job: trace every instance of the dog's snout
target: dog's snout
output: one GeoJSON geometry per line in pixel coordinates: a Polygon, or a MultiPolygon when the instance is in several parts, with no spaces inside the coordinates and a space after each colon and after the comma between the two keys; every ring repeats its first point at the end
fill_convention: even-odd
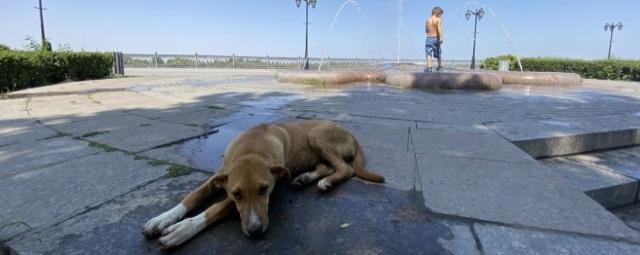
{"type": "Polygon", "coordinates": [[[258,223],[251,223],[247,228],[246,230],[250,237],[255,238],[260,237],[263,233],[263,228],[262,224],[258,223]]]}

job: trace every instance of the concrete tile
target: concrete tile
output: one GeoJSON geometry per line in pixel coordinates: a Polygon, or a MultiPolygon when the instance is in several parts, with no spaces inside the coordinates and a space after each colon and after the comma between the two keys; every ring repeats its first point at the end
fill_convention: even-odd
{"type": "MultiPolygon", "coordinates": [[[[284,185],[277,187],[271,197],[269,230],[264,238],[257,240],[250,239],[242,235],[237,217],[230,217],[206,229],[184,245],[171,252],[179,254],[200,254],[204,253],[235,254],[275,253],[282,254],[318,253],[341,254],[387,254],[391,253],[414,254],[477,254],[474,241],[469,228],[465,223],[435,219],[428,216],[420,200],[412,192],[400,191],[378,185],[370,185],[357,181],[348,181],[333,192],[320,194],[313,188],[298,192],[291,191],[284,185]],[[345,229],[340,226],[345,223],[350,224],[345,229]]],[[[146,239],[140,232],[140,228],[147,220],[172,207],[188,192],[206,179],[208,175],[194,174],[190,176],[157,181],[103,205],[85,214],[80,215],[51,228],[28,232],[10,240],[7,244],[19,253],[99,253],[107,249],[112,254],[126,254],[159,253],[159,244],[153,239],[146,239]]]]}
{"type": "Polygon", "coordinates": [[[637,231],[640,231],[640,204],[634,204],[636,205],[632,205],[624,207],[613,209],[612,212],[613,213],[619,218],[627,225],[637,231]]]}
{"type": "Polygon", "coordinates": [[[196,112],[180,114],[165,116],[158,119],[158,120],[168,122],[186,125],[203,127],[207,127],[209,123],[210,123],[217,119],[225,117],[235,112],[231,110],[218,110],[204,109],[196,112]]]}
{"type": "Polygon", "coordinates": [[[474,224],[477,233],[485,254],[489,255],[494,254],[520,254],[524,255],[533,254],[604,254],[631,255],[640,253],[640,245],[621,242],[570,235],[546,232],[542,232],[499,226],[479,224],[474,224]]]}
{"type": "Polygon", "coordinates": [[[602,205],[606,208],[611,208],[631,204],[635,202],[638,191],[638,180],[627,177],[601,167],[597,164],[595,164],[580,159],[586,157],[572,156],[541,160],[542,163],[553,170],[562,178],[564,182],[584,192],[590,197],[602,205]]]}
{"type": "Polygon", "coordinates": [[[151,120],[140,117],[125,115],[107,120],[98,119],[87,121],[58,125],[52,127],[79,137],[96,132],[100,132],[100,134],[83,138],[88,140],[104,144],[127,151],[134,152],[138,152],[152,148],[161,145],[184,139],[198,136],[205,132],[202,128],[192,127],[183,125],[151,120]]]}
{"type": "Polygon", "coordinates": [[[13,119],[9,120],[0,120],[0,147],[11,144],[14,144],[22,142],[29,142],[57,135],[57,132],[49,128],[43,126],[39,124],[35,121],[31,119],[13,119]]]}
{"type": "Polygon", "coordinates": [[[412,131],[413,146],[415,147],[415,152],[419,154],[442,155],[453,157],[480,159],[514,162],[522,162],[526,163],[535,161],[531,157],[502,137],[498,135],[489,133],[467,132],[463,132],[456,130],[424,129],[417,129],[412,131]]]}
{"type": "Polygon", "coordinates": [[[151,166],[145,161],[135,161],[133,157],[116,152],[111,153],[102,153],[73,160],[6,178],[0,179],[0,201],[4,202],[0,210],[0,222],[24,222],[33,228],[57,223],[75,214],[128,192],[136,187],[166,174],[166,166],[151,166]]]}
{"type": "Polygon", "coordinates": [[[559,156],[605,149],[635,145],[640,143],[640,117],[630,114],[603,116],[585,118],[573,118],[541,120],[529,120],[514,122],[492,123],[487,125],[501,135],[505,137],[534,157],[538,158],[542,157],[559,156]]]}
{"type": "Polygon", "coordinates": [[[381,148],[394,149],[400,151],[408,151],[409,147],[409,127],[395,126],[380,125],[364,123],[345,123],[339,122],[339,125],[353,134],[356,138],[362,147],[369,148],[381,148]]]}
{"type": "Polygon", "coordinates": [[[46,166],[101,152],[101,150],[95,148],[89,147],[87,142],[82,141],[67,137],[59,137],[57,138],[47,139],[31,142],[24,142],[8,146],[0,147],[0,178],[4,178],[8,176],[29,171],[35,169],[46,166]]]}
{"type": "Polygon", "coordinates": [[[419,190],[419,188],[421,181],[416,175],[416,165],[414,155],[413,153],[404,151],[386,148],[377,148],[367,147],[363,149],[365,157],[365,167],[369,170],[377,173],[385,177],[385,185],[386,185],[403,190],[419,190]]]}
{"type": "Polygon", "coordinates": [[[639,238],[638,234],[627,227],[596,202],[589,198],[581,191],[575,189],[564,183],[550,170],[538,163],[514,163],[461,158],[438,155],[418,155],[418,163],[426,206],[436,212],[503,223],[574,232],[631,238],[639,238]]]}

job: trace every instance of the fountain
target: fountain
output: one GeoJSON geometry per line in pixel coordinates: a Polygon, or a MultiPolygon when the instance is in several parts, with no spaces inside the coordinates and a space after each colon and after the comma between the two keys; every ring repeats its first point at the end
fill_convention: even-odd
{"type": "MultiPolygon", "coordinates": [[[[278,81],[318,86],[333,85],[358,82],[375,83],[384,83],[401,88],[424,89],[456,89],[479,90],[497,90],[506,85],[557,86],[582,85],[582,79],[579,75],[571,73],[535,72],[524,72],[521,62],[515,51],[515,45],[507,28],[493,9],[482,5],[477,1],[467,1],[466,5],[473,4],[488,10],[499,24],[512,50],[517,58],[520,72],[470,71],[452,71],[432,73],[402,71],[384,68],[378,71],[321,71],[328,44],[332,38],[337,22],[348,5],[359,7],[354,0],[345,0],[339,7],[329,29],[325,43],[320,68],[316,71],[282,71],[277,74],[278,81]]],[[[396,64],[400,63],[400,48],[403,29],[403,16],[404,0],[397,0],[398,22],[396,41],[396,64]]]]}
{"type": "Polygon", "coordinates": [[[318,70],[322,70],[323,63],[326,56],[327,51],[327,47],[331,40],[335,29],[335,26],[339,18],[346,6],[350,4],[356,7],[357,7],[357,4],[355,0],[345,0],[345,1],[338,9],[330,26],[329,30],[327,34],[323,48],[323,53],[320,62],[318,70]]]}

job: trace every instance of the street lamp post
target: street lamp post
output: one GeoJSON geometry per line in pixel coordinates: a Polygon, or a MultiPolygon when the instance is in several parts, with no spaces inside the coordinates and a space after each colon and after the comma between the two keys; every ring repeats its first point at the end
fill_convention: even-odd
{"type": "Polygon", "coordinates": [[[475,69],[476,53],[476,46],[477,26],[478,20],[482,19],[482,16],[483,18],[485,12],[484,12],[483,8],[479,8],[481,9],[476,9],[475,11],[467,10],[467,11],[465,15],[466,19],[469,20],[473,14],[474,18],[475,16],[474,31],[473,53],[472,56],[471,69],[475,69]]]}
{"type": "MultiPolygon", "coordinates": [[[[309,28],[308,30],[309,21],[309,17],[308,19],[309,13],[309,5],[310,5],[315,9],[317,2],[317,0],[304,0],[306,3],[306,19],[305,26],[306,24],[305,44],[305,57],[304,70],[309,70],[308,46],[308,34],[309,28]]],[[[300,7],[302,0],[295,0],[296,6],[300,7]]]]}
{"type": "Polygon", "coordinates": [[[610,38],[608,55],[608,59],[611,59],[611,53],[613,38],[613,36],[615,28],[619,29],[617,30],[622,30],[623,26],[624,25],[620,22],[616,23],[612,22],[613,23],[606,23],[604,27],[605,32],[606,31],[610,31],[610,38]]]}

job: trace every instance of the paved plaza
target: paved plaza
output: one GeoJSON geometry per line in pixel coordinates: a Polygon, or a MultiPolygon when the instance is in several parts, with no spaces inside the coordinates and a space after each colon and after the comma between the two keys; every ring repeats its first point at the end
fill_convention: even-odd
{"type": "Polygon", "coordinates": [[[506,85],[498,91],[426,90],[402,89],[382,84],[357,83],[335,87],[317,87],[276,82],[275,71],[222,69],[127,69],[129,77],[69,83],[13,92],[0,101],[0,236],[4,250],[21,254],[149,254],[162,253],[191,254],[524,254],[640,254],[640,208],[638,204],[640,171],[640,121],[640,83],[586,80],[582,86],[545,87],[506,85]],[[147,220],[169,209],[218,169],[227,143],[235,136],[258,123],[290,121],[297,119],[321,119],[335,121],[356,135],[367,157],[367,168],[386,176],[385,184],[371,184],[355,178],[324,194],[312,187],[296,192],[283,183],[271,197],[269,230],[262,239],[252,240],[242,234],[237,216],[210,227],[176,250],[162,251],[156,239],[146,239],[140,231],[147,220]]]}

